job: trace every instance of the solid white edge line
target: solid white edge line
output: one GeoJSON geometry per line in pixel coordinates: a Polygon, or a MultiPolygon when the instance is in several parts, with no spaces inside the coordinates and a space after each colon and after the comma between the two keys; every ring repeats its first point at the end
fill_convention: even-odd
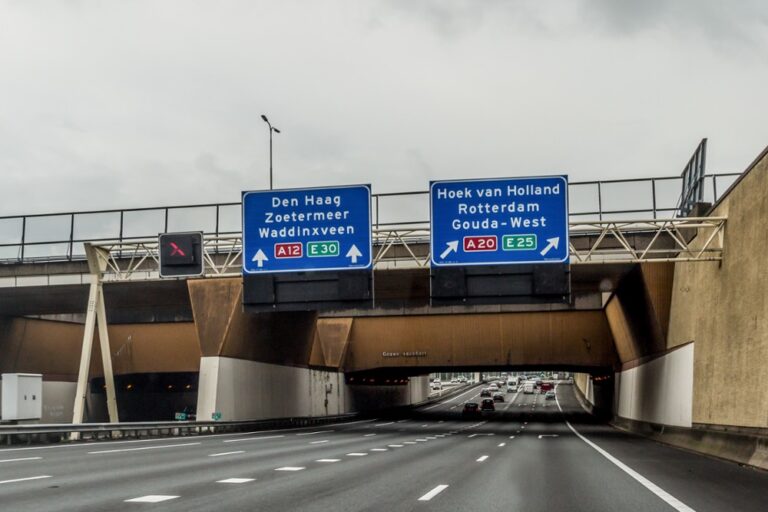
{"type": "Polygon", "coordinates": [[[418,501],[429,501],[450,486],[443,484],[437,486],[419,498],[418,497],[418,501]]]}
{"type": "MultiPolygon", "coordinates": [[[[576,436],[601,455],[658,497],[679,512],[695,512],[695,510],[682,502],[646,478],[635,471],[603,449],[582,435],[565,419],[566,425],[576,436]]],[[[562,409],[559,403],[559,400],[555,394],[556,405],[562,414],[562,409]]],[[[558,388],[556,384],[555,391],[558,388]]]]}
{"type": "Polygon", "coordinates": [[[4,484],[20,482],[35,480],[42,479],[51,478],[51,476],[49,475],[40,475],[40,476],[21,478],[9,480],[0,481],[0,484],[4,484]]]}
{"type": "Polygon", "coordinates": [[[192,443],[184,443],[169,445],[151,446],[147,447],[133,448],[118,449],[106,450],[95,451],[86,453],[90,454],[104,454],[126,452],[142,451],[158,449],[183,447],[190,446],[200,445],[203,443],[197,442],[192,443]]]}

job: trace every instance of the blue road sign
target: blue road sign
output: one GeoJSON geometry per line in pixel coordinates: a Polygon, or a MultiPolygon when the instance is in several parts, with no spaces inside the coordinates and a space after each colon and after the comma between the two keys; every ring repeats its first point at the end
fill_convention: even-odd
{"type": "Polygon", "coordinates": [[[248,273],[273,273],[277,272],[367,269],[372,266],[371,212],[371,191],[369,185],[326,188],[274,190],[242,192],[243,214],[243,272],[248,273]]]}
{"type": "Polygon", "coordinates": [[[536,177],[474,180],[440,181],[431,182],[430,192],[431,240],[431,264],[436,267],[447,266],[569,262],[568,215],[568,176],[536,177]]]}

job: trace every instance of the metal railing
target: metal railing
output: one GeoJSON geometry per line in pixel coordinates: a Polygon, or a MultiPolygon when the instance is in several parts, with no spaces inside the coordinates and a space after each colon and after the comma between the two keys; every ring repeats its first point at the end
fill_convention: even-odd
{"type": "MultiPolygon", "coordinates": [[[[212,239],[241,234],[241,207],[239,202],[195,205],[186,205],[25,215],[0,217],[0,263],[67,261],[83,260],[85,256],[83,243],[95,243],[111,240],[119,243],[134,242],[155,238],[158,233],[173,231],[202,231],[212,239]]],[[[574,182],[569,183],[570,216],[572,221],[603,221],[639,218],[662,219],[674,218],[678,212],[682,178],[678,176],[574,182]]],[[[380,232],[396,231],[402,236],[415,236],[407,234],[410,228],[414,233],[428,222],[429,197],[427,191],[374,194],[372,198],[373,229],[380,232]]],[[[727,187],[738,177],[739,173],[705,175],[703,184],[704,200],[714,202],[727,187]]]]}
{"type": "Polygon", "coordinates": [[[340,415],[313,417],[298,417],[261,420],[231,421],[189,421],[155,422],[97,423],[67,424],[0,425],[0,443],[10,444],[20,440],[30,443],[35,439],[46,438],[49,442],[69,439],[72,433],[84,434],[79,438],[96,440],[104,438],[127,437],[178,436],[234,432],[239,431],[296,428],[355,420],[361,416],[358,412],[340,415]]]}

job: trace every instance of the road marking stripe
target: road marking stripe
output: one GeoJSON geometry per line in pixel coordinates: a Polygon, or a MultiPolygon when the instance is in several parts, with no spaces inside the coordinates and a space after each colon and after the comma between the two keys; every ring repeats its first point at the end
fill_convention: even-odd
{"type": "Polygon", "coordinates": [[[515,438],[514,434],[513,436],[509,436],[509,439],[515,439],[515,438]]]}
{"type": "Polygon", "coordinates": [[[369,455],[367,453],[357,452],[353,452],[351,453],[347,453],[346,456],[353,457],[360,457],[369,455]]]}
{"type": "Polygon", "coordinates": [[[245,451],[241,450],[237,451],[226,452],[210,454],[207,456],[212,457],[216,457],[230,455],[245,453],[245,451]]]}
{"type": "Polygon", "coordinates": [[[417,444],[413,441],[406,441],[404,442],[403,443],[403,444],[408,445],[412,445],[417,444]]]}
{"type": "Polygon", "coordinates": [[[317,431],[305,433],[300,433],[294,434],[297,436],[307,436],[319,434],[323,433],[334,432],[334,430],[323,430],[321,431],[317,431]]]}
{"type": "Polygon", "coordinates": [[[374,448],[369,451],[378,452],[382,452],[389,451],[385,448],[374,448]]]}
{"type": "Polygon", "coordinates": [[[475,461],[478,462],[483,462],[489,458],[489,456],[488,455],[484,455],[480,457],[475,461]]]}
{"type": "Polygon", "coordinates": [[[395,422],[388,422],[386,423],[377,424],[374,426],[378,427],[390,425],[394,423],[395,422]]]}
{"type": "Polygon", "coordinates": [[[42,479],[51,478],[51,476],[47,475],[41,475],[39,476],[23,478],[8,480],[0,481],[0,484],[4,484],[20,482],[35,480],[42,479]]]}
{"type": "Polygon", "coordinates": [[[391,448],[397,448],[404,447],[404,445],[402,444],[391,444],[387,446],[391,448]]]}
{"type": "MultiPolygon", "coordinates": [[[[669,505],[679,512],[695,512],[695,510],[688,506],[641,475],[600,447],[582,435],[566,420],[565,423],[574,434],[608,460],[669,505]]],[[[557,406],[561,413],[563,412],[556,394],[555,398],[557,406]]],[[[556,384],[555,391],[558,389],[556,384]]]]}
{"type": "Polygon", "coordinates": [[[43,458],[41,457],[29,457],[25,458],[21,458],[11,459],[0,460],[0,463],[17,462],[23,461],[40,460],[43,458]]]}
{"type": "Polygon", "coordinates": [[[217,481],[217,483],[235,484],[239,484],[244,483],[255,481],[255,479],[251,478],[230,478],[226,479],[217,481]]]}
{"type": "Polygon", "coordinates": [[[174,448],[192,446],[201,444],[199,441],[194,443],[183,443],[179,444],[165,445],[145,447],[135,448],[117,449],[88,452],[88,454],[104,454],[124,452],[144,451],[149,450],[168,448],[174,448]]]}
{"type": "Polygon", "coordinates": [[[505,443],[501,443],[497,446],[499,447],[503,447],[507,444],[505,443]]]}
{"type": "Polygon", "coordinates": [[[372,437],[378,435],[374,433],[370,433],[372,434],[366,434],[362,437],[372,437]]]}
{"type": "Polygon", "coordinates": [[[440,493],[445,490],[449,485],[444,485],[439,485],[434,488],[430,491],[419,498],[418,497],[418,501],[428,501],[430,500],[440,493]]]}
{"type": "Polygon", "coordinates": [[[130,499],[125,500],[125,502],[146,503],[157,503],[174,499],[179,498],[179,496],[161,495],[148,495],[146,496],[130,499]]]}
{"type": "Polygon", "coordinates": [[[274,436],[262,436],[256,437],[225,440],[222,442],[226,443],[242,442],[249,441],[254,441],[281,438],[286,437],[283,435],[276,435],[274,436]]]}
{"type": "Polygon", "coordinates": [[[305,469],[305,467],[300,467],[286,466],[284,467],[276,468],[275,471],[300,471],[305,469]]]}
{"type": "Polygon", "coordinates": [[[331,463],[338,462],[342,459],[319,459],[315,461],[317,462],[326,463],[331,463]]]}
{"type": "Polygon", "coordinates": [[[330,441],[328,440],[318,440],[320,441],[315,441],[308,443],[311,444],[322,444],[327,443],[330,441]]]}

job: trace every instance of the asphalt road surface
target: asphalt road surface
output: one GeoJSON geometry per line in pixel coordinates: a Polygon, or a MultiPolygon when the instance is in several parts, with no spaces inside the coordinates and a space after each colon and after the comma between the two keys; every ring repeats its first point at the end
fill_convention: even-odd
{"type": "Polygon", "coordinates": [[[150,440],[102,442],[4,449],[0,450],[0,510],[17,512],[150,510],[177,511],[484,511],[717,511],[768,511],[768,473],[671,448],[617,431],[596,421],[582,411],[569,384],[557,388],[557,400],[545,400],[543,395],[508,394],[495,413],[477,418],[461,418],[462,404],[468,400],[479,401],[479,386],[399,418],[390,418],[301,429],[150,440]]]}

